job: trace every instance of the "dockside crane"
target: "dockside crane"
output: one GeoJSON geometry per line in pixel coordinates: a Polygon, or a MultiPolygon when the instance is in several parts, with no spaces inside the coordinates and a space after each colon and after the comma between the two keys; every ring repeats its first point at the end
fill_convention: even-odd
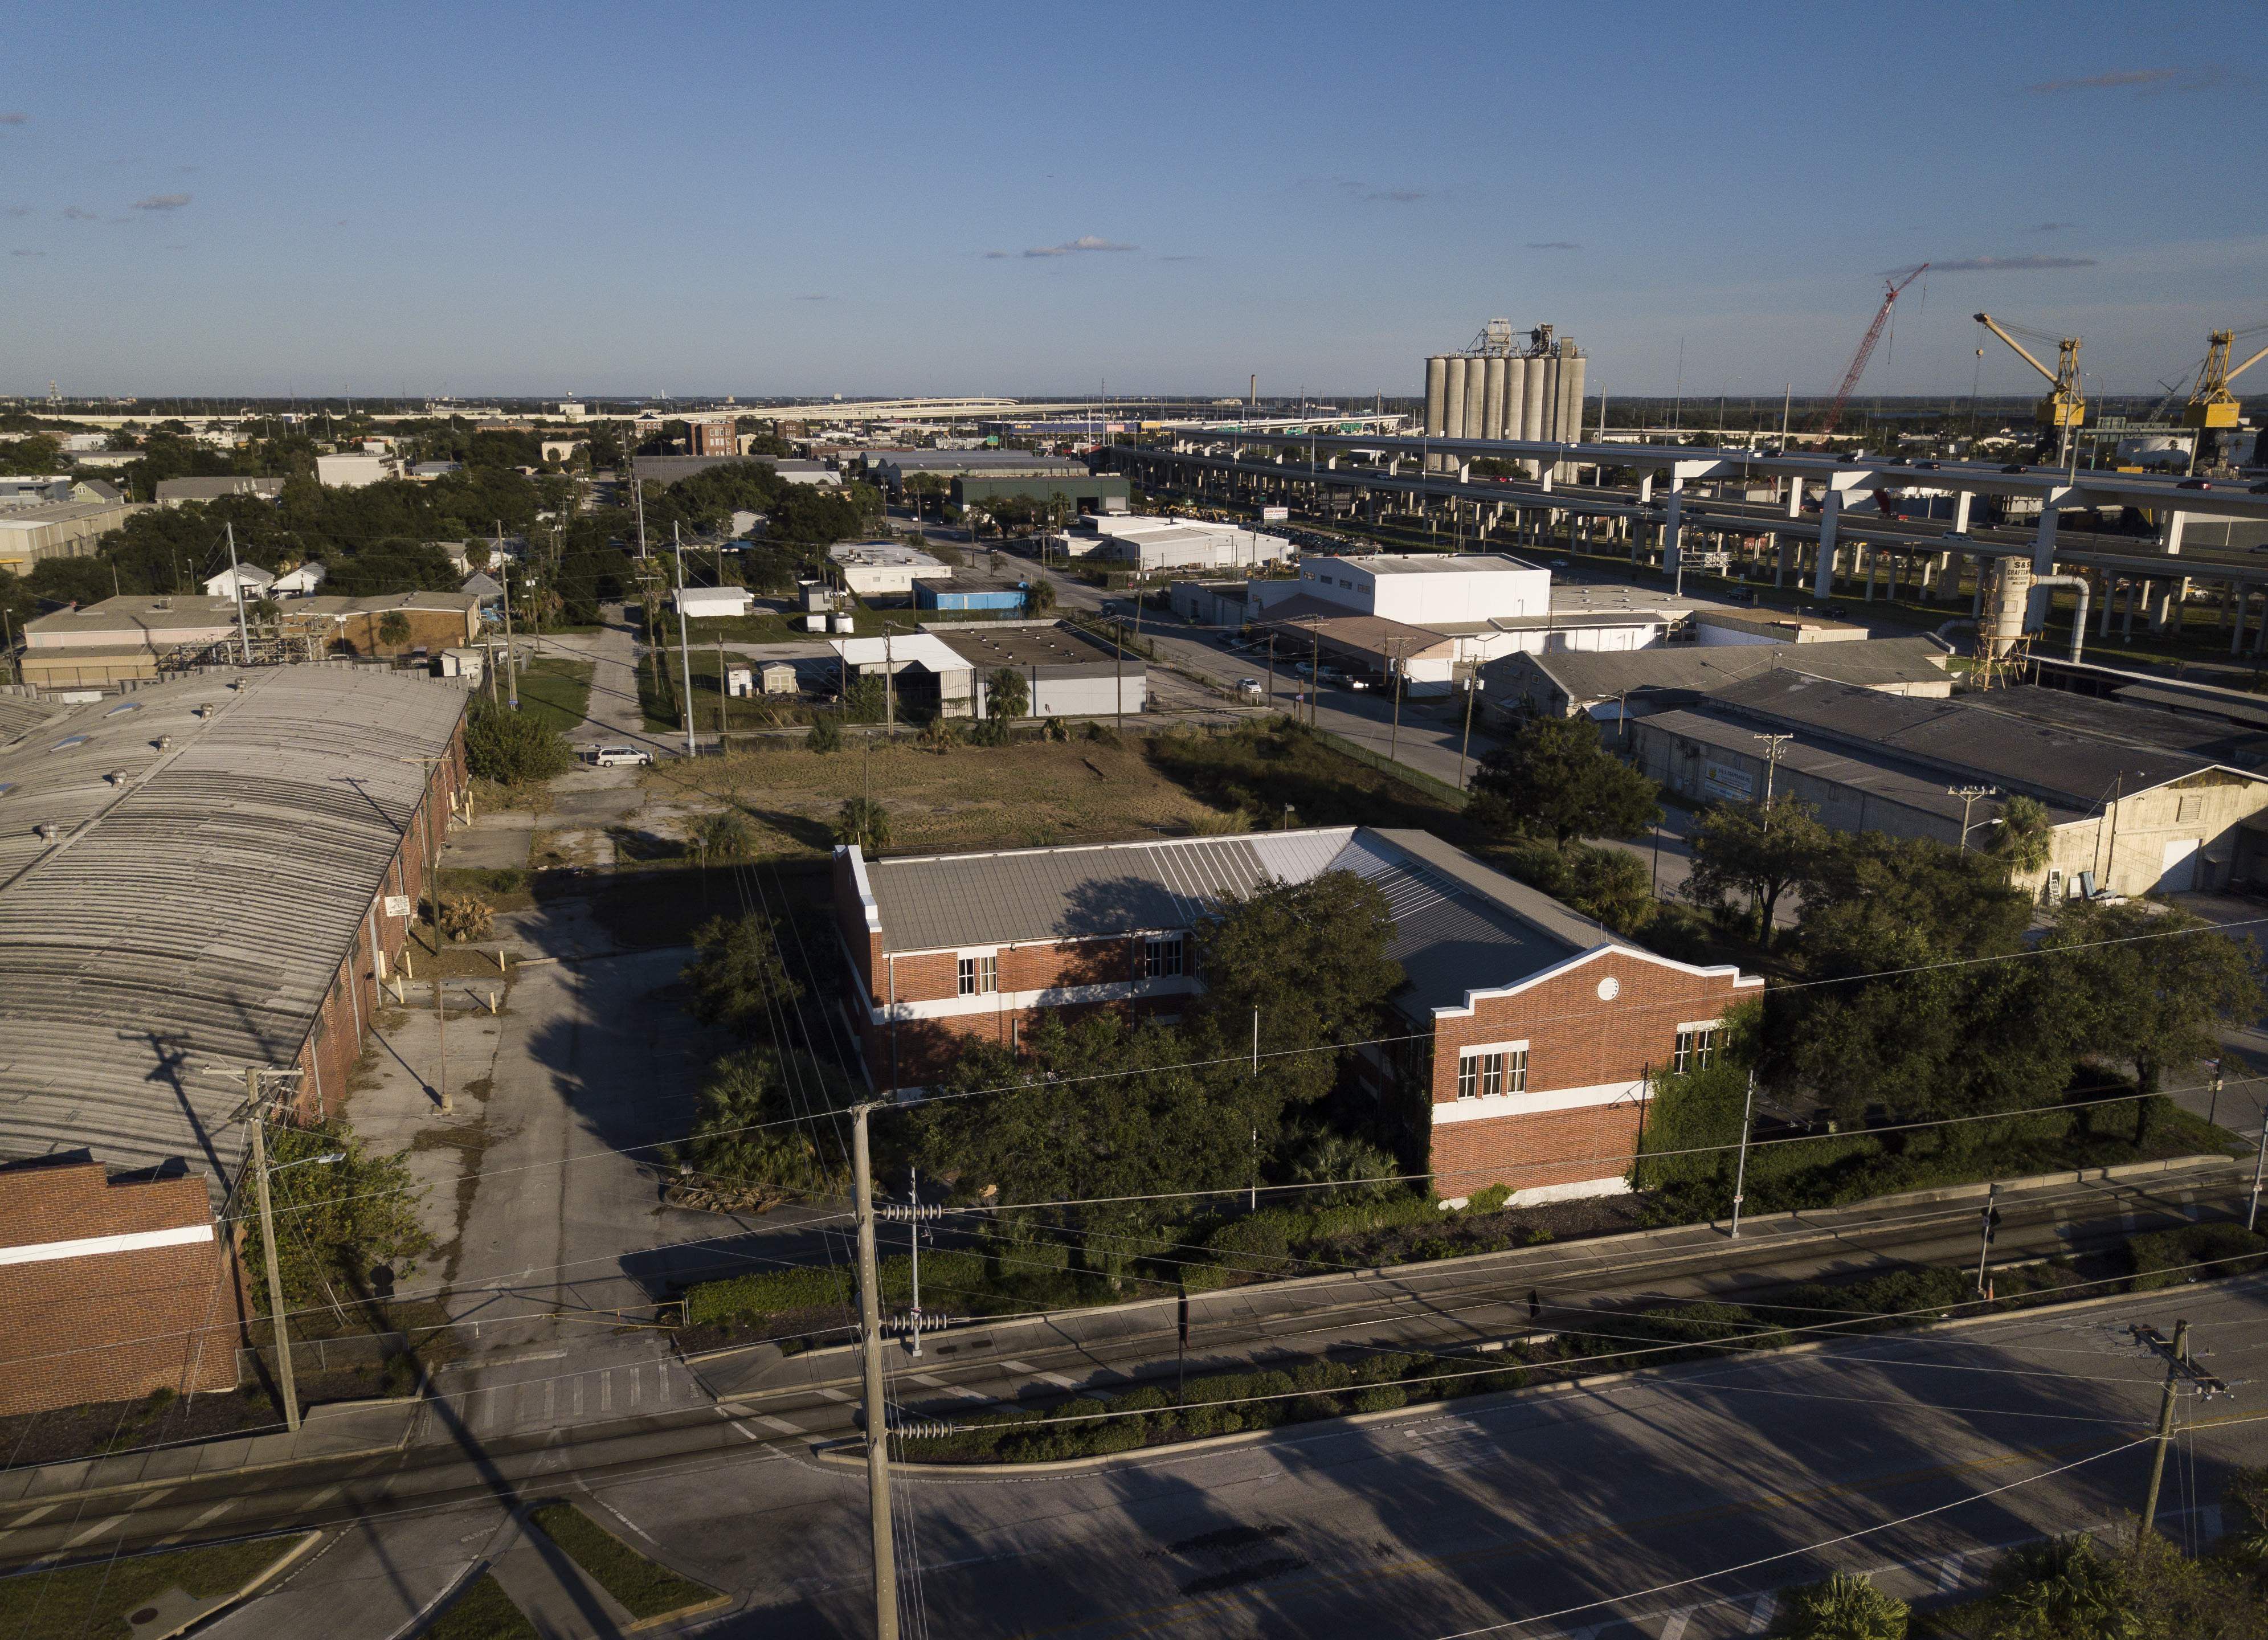
{"type": "Polygon", "coordinates": [[[1999,338],[2050,384],[2050,393],[2036,405],[2036,420],[2041,428],[2055,436],[2058,464],[2066,460],[2073,430],[2083,425],[2086,409],[2078,364],[2081,338],[2058,337],[2019,327],[2005,327],[1984,312],[1974,315],[1974,320],[1999,338]],[[2057,369],[2051,371],[2016,339],[2019,334],[2040,343],[2055,342],[2059,352],[2057,369]]]}
{"type": "Polygon", "coordinates": [[[2183,414],[2183,425],[2198,432],[2193,460],[2197,465],[2211,465],[2218,457],[2220,437],[2240,426],[2240,401],[2229,390],[2229,382],[2268,356],[2268,346],[2264,346],[2232,368],[2228,361],[2238,336],[2249,338],[2268,330],[2268,326],[2257,326],[2244,331],[2218,330],[2209,333],[2209,349],[2183,414]]]}
{"type": "Polygon", "coordinates": [[[1864,371],[1901,292],[1925,271],[1930,264],[1925,263],[1888,275],[1884,297],[1840,385],[1822,428],[1822,435],[1832,435],[1837,429],[1846,403],[1864,371]]]}

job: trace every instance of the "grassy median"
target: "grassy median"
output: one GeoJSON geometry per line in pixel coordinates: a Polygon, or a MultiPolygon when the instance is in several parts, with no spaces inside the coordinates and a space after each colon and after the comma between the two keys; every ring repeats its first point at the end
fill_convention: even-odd
{"type": "Polygon", "coordinates": [[[681,1576],[642,1555],[596,1523],[572,1504],[556,1503],[534,1508],[530,1518],[536,1526],[635,1618],[644,1622],[715,1600],[718,1591],[681,1576]]]}
{"type": "Polygon", "coordinates": [[[232,1592],[253,1583],[289,1553],[298,1540],[271,1537],[251,1541],[102,1561],[0,1579],[0,1632],[14,1635],[82,1636],[90,1640],[127,1640],[137,1631],[131,1616],[176,1586],[200,1601],[232,1592]]]}

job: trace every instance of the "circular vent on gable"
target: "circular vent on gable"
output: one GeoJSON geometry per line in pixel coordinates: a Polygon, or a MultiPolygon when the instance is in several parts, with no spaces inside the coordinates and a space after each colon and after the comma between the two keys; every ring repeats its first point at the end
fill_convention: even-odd
{"type": "Polygon", "coordinates": [[[1598,982],[1597,995],[1601,1000],[1611,1002],[1618,997],[1620,989],[1619,980],[1610,975],[1598,982]]]}

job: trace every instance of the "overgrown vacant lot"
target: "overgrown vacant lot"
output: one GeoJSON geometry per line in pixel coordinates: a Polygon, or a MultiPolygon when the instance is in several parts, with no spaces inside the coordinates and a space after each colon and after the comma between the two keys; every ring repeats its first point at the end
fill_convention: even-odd
{"type": "MultiPolygon", "coordinates": [[[[1224,815],[1160,771],[1145,754],[1145,737],[1130,733],[1119,743],[1023,741],[998,749],[961,745],[941,754],[902,740],[865,752],[854,737],[842,752],[822,755],[790,742],[703,765],[703,786],[744,812],[756,828],[759,855],[813,854],[831,847],[833,823],[844,799],[871,793],[890,815],[890,853],[1017,847],[1223,829],[1224,815]]],[[[650,776],[649,787],[664,802],[679,797],[670,786],[650,776]]]]}

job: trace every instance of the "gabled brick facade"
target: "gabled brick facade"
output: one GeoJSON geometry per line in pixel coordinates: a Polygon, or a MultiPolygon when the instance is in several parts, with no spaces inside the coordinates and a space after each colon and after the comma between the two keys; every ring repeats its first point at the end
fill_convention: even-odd
{"type": "Polygon", "coordinates": [[[216,1225],[205,1181],[200,1175],[113,1180],[99,1162],[65,1162],[0,1166],[0,1416],[144,1396],[161,1388],[182,1394],[234,1388],[238,1350],[247,1318],[234,1246],[225,1227],[216,1225]]]}

